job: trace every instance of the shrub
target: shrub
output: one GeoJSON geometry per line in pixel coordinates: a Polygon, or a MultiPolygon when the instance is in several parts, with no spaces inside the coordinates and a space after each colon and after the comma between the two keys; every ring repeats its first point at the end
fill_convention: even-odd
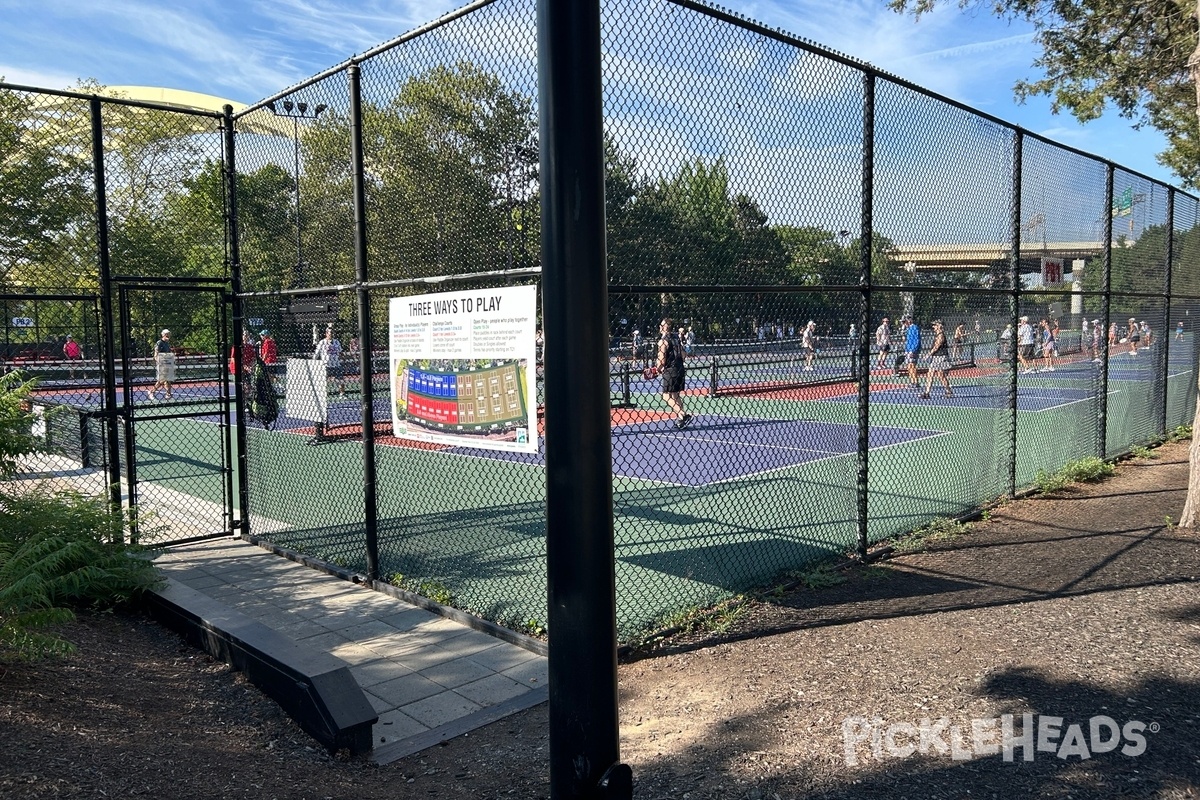
{"type": "Polygon", "coordinates": [[[30,399],[34,381],[22,381],[20,373],[14,372],[0,376],[0,479],[9,480],[16,472],[18,457],[40,451],[44,445],[43,440],[32,432],[34,420],[30,399]]]}
{"type": "Polygon", "coordinates": [[[106,503],[70,492],[51,495],[41,490],[20,494],[0,492],[0,657],[31,659],[72,651],[73,646],[47,628],[73,619],[75,607],[110,608],[129,601],[160,583],[158,570],[144,555],[141,549],[110,540],[114,522],[106,503]]]}

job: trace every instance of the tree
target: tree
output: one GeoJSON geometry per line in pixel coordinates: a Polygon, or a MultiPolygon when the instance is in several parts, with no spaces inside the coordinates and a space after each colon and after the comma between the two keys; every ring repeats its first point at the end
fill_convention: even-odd
{"type": "Polygon", "coordinates": [[[87,183],[91,172],[87,119],[78,120],[76,125],[63,125],[60,113],[38,106],[35,96],[10,90],[0,90],[0,288],[6,291],[33,286],[66,286],[65,277],[76,270],[62,268],[63,242],[77,235],[94,237],[94,208],[87,183]]]}
{"type": "MultiPolygon", "coordinates": [[[[1050,96],[1054,113],[1065,109],[1082,123],[1099,118],[1110,102],[1124,118],[1133,120],[1136,126],[1149,125],[1163,133],[1169,145],[1156,159],[1175,173],[1187,188],[1200,188],[1200,124],[1197,116],[1200,82],[1194,79],[1200,67],[1200,44],[1198,38],[1197,5],[1166,0],[1097,0],[1085,3],[1074,0],[998,0],[986,5],[978,0],[955,0],[960,8],[983,8],[1003,18],[1024,20],[1034,26],[1042,54],[1032,64],[1044,73],[1040,79],[1018,82],[1013,89],[1018,102],[1034,96],[1050,96]]],[[[889,0],[889,8],[918,17],[934,8],[940,0],[889,0]]]]}
{"type": "MultiPolygon", "coordinates": [[[[438,66],[406,80],[385,104],[363,104],[364,165],[367,177],[371,263],[377,266],[373,279],[432,276],[504,269],[536,264],[536,206],[537,165],[536,117],[531,99],[505,88],[500,78],[466,62],[450,66],[438,66]]],[[[305,202],[305,253],[328,262],[332,280],[352,278],[352,210],[345,201],[352,196],[347,165],[349,145],[347,120],[329,113],[312,125],[302,141],[304,170],[300,179],[305,202]]]]}

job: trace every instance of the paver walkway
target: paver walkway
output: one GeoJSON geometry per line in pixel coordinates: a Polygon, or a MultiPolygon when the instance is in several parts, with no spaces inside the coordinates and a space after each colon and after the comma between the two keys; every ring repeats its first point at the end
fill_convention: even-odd
{"type": "Polygon", "coordinates": [[[547,662],[543,656],[387,595],[284,558],[243,540],[226,538],[168,548],[155,561],[167,576],[226,605],[301,644],[322,650],[344,661],[380,717],[374,728],[374,759],[380,763],[390,762],[547,700],[547,662]]]}

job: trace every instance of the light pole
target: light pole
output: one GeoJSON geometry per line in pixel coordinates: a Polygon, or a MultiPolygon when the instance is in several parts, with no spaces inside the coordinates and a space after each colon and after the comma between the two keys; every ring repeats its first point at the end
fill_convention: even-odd
{"type": "Polygon", "coordinates": [[[266,107],[276,116],[291,119],[293,124],[294,146],[294,174],[297,260],[295,282],[297,287],[304,286],[304,265],[303,261],[300,174],[299,143],[299,123],[300,119],[316,120],[328,107],[324,104],[315,104],[310,114],[308,102],[300,101],[294,102],[289,99],[278,104],[274,101],[267,102],[266,107]]]}
{"type": "MultiPolygon", "coordinates": [[[[903,312],[905,316],[912,318],[914,314],[914,293],[911,291],[902,292],[903,312]]],[[[917,264],[913,261],[909,261],[904,264],[904,269],[907,276],[907,284],[912,285],[914,281],[917,264]]]]}

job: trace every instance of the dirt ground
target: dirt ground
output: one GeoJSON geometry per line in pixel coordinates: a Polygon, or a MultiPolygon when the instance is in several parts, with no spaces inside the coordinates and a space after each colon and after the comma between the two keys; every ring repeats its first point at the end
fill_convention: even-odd
{"type": "MultiPolygon", "coordinates": [[[[621,754],[635,773],[635,798],[737,799],[840,798],[1091,797],[1200,798],[1200,535],[1169,524],[1181,511],[1187,478],[1186,442],[1158,449],[1158,458],[1124,461],[1110,480],[1004,505],[961,537],[851,573],[841,585],[795,591],[752,606],[717,632],[685,634],[620,667],[621,754]],[[1017,739],[1006,754],[993,752],[1006,734],[1017,739]],[[1022,742],[1026,715],[1037,734],[1022,742]]],[[[538,798],[548,796],[547,711],[541,706],[387,766],[331,758],[240,676],[137,615],[84,615],[66,631],[80,651],[64,661],[0,666],[0,798],[309,798],[538,798]]]]}

